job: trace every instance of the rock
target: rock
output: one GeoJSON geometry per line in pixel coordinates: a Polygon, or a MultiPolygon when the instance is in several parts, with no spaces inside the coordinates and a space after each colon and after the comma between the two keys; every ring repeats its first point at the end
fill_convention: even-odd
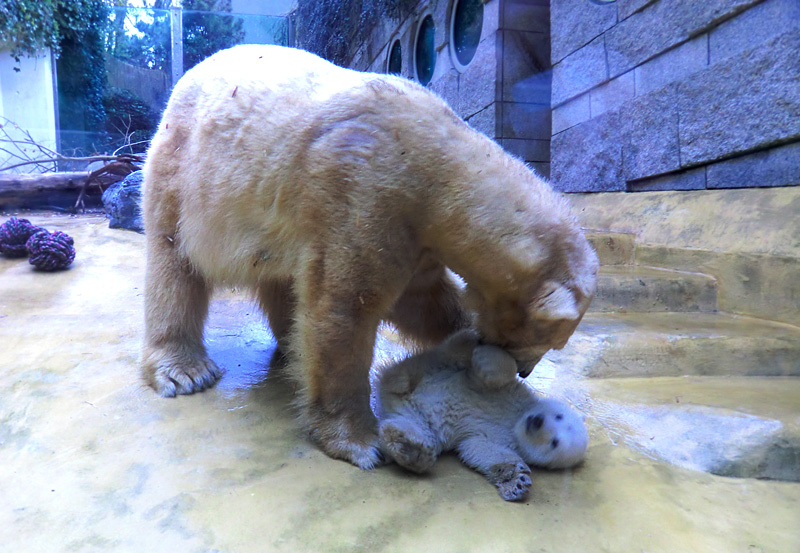
{"type": "Polygon", "coordinates": [[[121,228],[143,233],[144,229],[140,208],[141,198],[141,186],[143,178],[142,171],[135,171],[121,181],[110,186],[103,194],[102,198],[105,212],[109,220],[109,228],[121,228]]]}

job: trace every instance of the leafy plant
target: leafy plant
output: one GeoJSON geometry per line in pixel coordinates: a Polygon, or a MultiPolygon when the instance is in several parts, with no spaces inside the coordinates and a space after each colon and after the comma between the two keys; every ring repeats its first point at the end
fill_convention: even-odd
{"type": "Polygon", "coordinates": [[[294,15],[296,21],[298,45],[339,65],[346,65],[350,61],[350,57],[355,50],[354,46],[360,45],[383,17],[399,20],[409,15],[418,4],[418,0],[353,0],[345,2],[340,0],[298,0],[294,15]]]}

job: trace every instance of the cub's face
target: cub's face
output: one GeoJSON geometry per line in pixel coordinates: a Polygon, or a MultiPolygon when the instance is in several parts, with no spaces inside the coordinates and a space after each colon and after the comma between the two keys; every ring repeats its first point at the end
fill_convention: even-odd
{"type": "Polygon", "coordinates": [[[563,402],[548,398],[542,398],[520,418],[515,427],[514,432],[523,458],[526,462],[543,468],[558,469],[573,467],[584,460],[588,446],[588,435],[583,416],[563,402]]]}

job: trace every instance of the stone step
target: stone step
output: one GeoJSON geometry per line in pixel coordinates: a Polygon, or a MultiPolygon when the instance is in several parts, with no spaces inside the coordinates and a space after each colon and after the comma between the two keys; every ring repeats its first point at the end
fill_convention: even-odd
{"type": "Polygon", "coordinates": [[[590,307],[591,312],[689,312],[712,313],[717,311],[717,281],[712,277],[704,274],[630,265],[601,266],[598,276],[598,289],[590,307]]]}
{"type": "Polygon", "coordinates": [[[632,265],[635,261],[634,257],[635,249],[635,235],[631,234],[591,230],[586,230],[585,235],[597,253],[601,265],[632,265]]]}
{"type": "Polygon", "coordinates": [[[663,377],[619,379],[589,380],[581,382],[583,401],[580,406],[591,424],[595,423],[604,428],[613,442],[622,443],[649,456],[686,468],[724,476],[773,479],[800,482],[800,377],[663,377]]]}
{"type": "Polygon", "coordinates": [[[698,375],[763,376],[800,376],[800,329],[790,325],[736,315],[696,313],[588,313],[564,349],[550,352],[540,364],[544,364],[542,370],[571,371],[581,375],[595,378],[698,375]],[[550,362],[555,368],[546,368],[550,362]]]}

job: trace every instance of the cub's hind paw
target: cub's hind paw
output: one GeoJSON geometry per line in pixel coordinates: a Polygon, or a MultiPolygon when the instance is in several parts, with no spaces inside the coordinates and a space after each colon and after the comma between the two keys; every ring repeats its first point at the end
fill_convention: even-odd
{"type": "Polygon", "coordinates": [[[172,397],[195,393],[211,387],[221,378],[223,371],[212,361],[206,355],[194,357],[175,355],[167,355],[153,352],[146,356],[143,373],[145,381],[163,397],[172,397]]]}
{"type": "Polygon", "coordinates": [[[532,484],[529,467],[523,463],[517,463],[515,464],[503,464],[493,466],[490,470],[490,478],[496,486],[501,497],[507,501],[518,501],[526,497],[532,484]]]}
{"type": "Polygon", "coordinates": [[[380,442],[391,458],[401,466],[416,473],[423,473],[429,471],[436,461],[436,452],[434,447],[410,432],[393,423],[382,423],[379,430],[380,436],[380,442]]]}

